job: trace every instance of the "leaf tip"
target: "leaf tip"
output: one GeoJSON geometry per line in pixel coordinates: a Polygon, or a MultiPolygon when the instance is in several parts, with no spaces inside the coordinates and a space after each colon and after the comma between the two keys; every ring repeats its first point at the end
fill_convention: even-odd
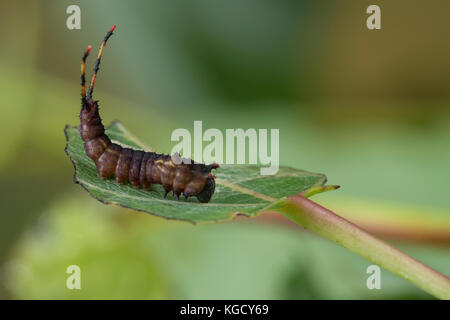
{"type": "Polygon", "coordinates": [[[324,186],[314,187],[303,191],[298,194],[299,195],[304,197],[307,198],[311,197],[311,196],[316,194],[321,193],[328,191],[340,189],[339,188],[342,186],[338,185],[328,185],[324,186]]]}

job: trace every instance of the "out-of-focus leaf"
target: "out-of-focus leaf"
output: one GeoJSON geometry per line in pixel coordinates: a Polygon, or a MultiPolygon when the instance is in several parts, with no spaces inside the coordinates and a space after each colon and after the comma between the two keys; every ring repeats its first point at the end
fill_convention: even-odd
{"type": "MultiPolygon", "coordinates": [[[[101,208],[94,202],[83,203],[79,198],[73,197],[57,201],[43,214],[37,226],[27,232],[16,247],[14,257],[6,265],[3,270],[6,274],[4,281],[7,288],[17,297],[28,299],[111,299],[160,299],[167,298],[166,283],[151,248],[143,249],[136,245],[136,233],[125,226],[126,221],[115,211],[101,208]],[[65,272],[70,265],[80,266],[80,276],[81,286],[80,290],[69,290],[66,285],[67,278],[72,274],[65,272]],[[123,232],[124,228],[131,232],[123,232]]],[[[151,226],[147,225],[147,230],[151,230],[151,226]]]]}
{"type": "MultiPolygon", "coordinates": [[[[117,185],[113,179],[99,179],[94,162],[86,155],[78,128],[67,126],[65,131],[67,139],[66,151],[75,166],[75,181],[80,184],[94,197],[103,203],[111,203],[171,219],[185,220],[192,222],[210,222],[231,220],[237,213],[252,216],[269,209],[281,199],[299,192],[311,190],[323,186],[326,181],[326,176],[286,167],[281,167],[276,175],[260,176],[260,167],[248,165],[224,165],[217,170],[216,191],[210,203],[201,203],[192,198],[187,201],[176,201],[174,197],[163,198],[163,188],[159,185],[153,185],[151,192],[134,188],[130,185],[117,185]]],[[[146,149],[145,145],[132,135],[119,123],[115,121],[106,131],[112,140],[122,145],[134,148],[146,149]]]]}
{"type": "MultiPolygon", "coordinates": [[[[45,210],[37,225],[27,231],[16,244],[8,263],[3,269],[4,281],[13,297],[21,299],[150,299],[154,298],[187,299],[367,299],[431,298],[426,293],[387,271],[382,270],[382,290],[369,290],[366,286],[367,278],[371,275],[365,272],[370,263],[333,243],[309,233],[283,228],[279,226],[239,222],[228,224],[209,225],[204,227],[152,218],[144,214],[131,215],[125,210],[111,206],[104,206],[95,201],[83,201],[84,196],[81,191],[60,199],[45,210]],[[67,275],[66,270],[69,265],[78,265],[81,270],[81,290],[69,290],[66,286],[67,275]]],[[[434,267],[445,270],[450,264],[449,249],[441,248],[409,246],[402,248],[424,260],[431,262],[434,267]]]]}

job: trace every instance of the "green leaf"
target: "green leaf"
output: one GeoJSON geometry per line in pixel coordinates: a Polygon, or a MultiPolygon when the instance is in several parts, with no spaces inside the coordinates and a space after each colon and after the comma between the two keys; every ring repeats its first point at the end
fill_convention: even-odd
{"type": "MultiPolygon", "coordinates": [[[[243,214],[249,216],[255,216],[260,213],[268,210],[286,197],[301,192],[308,195],[331,189],[329,187],[323,188],[326,181],[325,175],[313,173],[286,167],[281,167],[276,175],[268,176],[260,176],[260,166],[252,165],[222,165],[216,172],[217,177],[215,194],[209,203],[199,203],[196,198],[191,198],[187,201],[182,200],[178,201],[170,194],[165,200],[163,196],[164,192],[162,186],[153,184],[151,192],[135,188],[130,185],[117,185],[113,179],[103,179],[99,178],[94,162],[86,155],[78,127],[65,126],[66,143],[66,152],[75,167],[74,181],[79,184],[98,200],[104,203],[111,203],[124,207],[146,212],[169,219],[185,220],[194,223],[224,221],[231,220],[237,214],[243,214]]],[[[114,122],[105,131],[112,140],[120,145],[149,151],[150,149],[131,134],[118,122],[114,122]]]]}
{"type": "MultiPolygon", "coordinates": [[[[162,198],[162,187],[153,186],[154,190],[149,192],[127,186],[118,185],[112,180],[103,180],[98,177],[94,163],[86,156],[78,128],[66,126],[67,145],[66,150],[75,167],[75,182],[80,183],[92,196],[105,203],[112,203],[172,219],[186,220],[194,223],[230,220],[238,213],[254,216],[261,212],[270,210],[278,212],[302,226],[338,244],[407,280],[438,298],[450,299],[450,279],[444,275],[371,235],[354,224],[337,215],[333,212],[307,199],[310,195],[338,188],[335,186],[325,186],[326,179],[324,175],[311,173],[290,168],[281,168],[275,176],[260,176],[258,166],[227,165],[220,168],[216,182],[216,192],[211,202],[204,205],[191,199],[185,202],[162,198]]],[[[117,122],[107,128],[107,134],[115,141],[125,146],[146,148],[117,122]]]]}

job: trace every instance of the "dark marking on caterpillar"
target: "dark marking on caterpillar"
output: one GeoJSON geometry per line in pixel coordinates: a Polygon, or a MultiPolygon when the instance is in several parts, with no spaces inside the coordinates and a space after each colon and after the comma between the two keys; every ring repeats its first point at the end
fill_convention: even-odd
{"type": "Polygon", "coordinates": [[[171,190],[178,200],[181,193],[187,198],[193,196],[197,197],[199,201],[204,203],[209,202],[215,190],[215,175],[210,172],[214,169],[218,169],[219,165],[215,163],[209,165],[195,163],[191,160],[181,159],[178,154],[172,156],[122,147],[112,142],[106,134],[100,117],[98,101],[92,99],[93,89],[106,43],[113,33],[115,24],[106,35],[101,45],[87,96],[85,84],[85,63],[91,49],[90,45],[83,55],[81,66],[81,98],[80,131],[87,156],[93,160],[97,168],[99,176],[104,179],[115,178],[116,183],[121,184],[130,183],[135,187],[149,190],[153,184],[161,184],[165,191],[164,198],[171,190]]]}

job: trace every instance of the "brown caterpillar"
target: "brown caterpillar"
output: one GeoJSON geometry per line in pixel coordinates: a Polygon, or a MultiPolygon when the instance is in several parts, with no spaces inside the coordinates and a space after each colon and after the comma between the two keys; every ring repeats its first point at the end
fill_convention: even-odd
{"type": "Polygon", "coordinates": [[[181,159],[178,154],[171,156],[127,148],[123,148],[119,145],[111,142],[110,138],[106,135],[99,113],[98,101],[92,99],[93,90],[104,48],[115,28],[115,24],[106,35],[101,45],[87,96],[85,82],[85,63],[91,49],[90,45],[82,57],[81,68],[81,94],[80,131],[86,153],[95,163],[100,177],[106,179],[114,176],[117,184],[123,184],[128,181],[135,187],[142,188],[149,190],[152,184],[161,184],[165,190],[165,198],[170,191],[178,198],[182,192],[186,199],[191,196],[196,196],[201,203],[209,202],[215,190],[215,176],[210,172],[220,166],[216,163],[209,165],[194,162],[189,159],[181,159]]]}

